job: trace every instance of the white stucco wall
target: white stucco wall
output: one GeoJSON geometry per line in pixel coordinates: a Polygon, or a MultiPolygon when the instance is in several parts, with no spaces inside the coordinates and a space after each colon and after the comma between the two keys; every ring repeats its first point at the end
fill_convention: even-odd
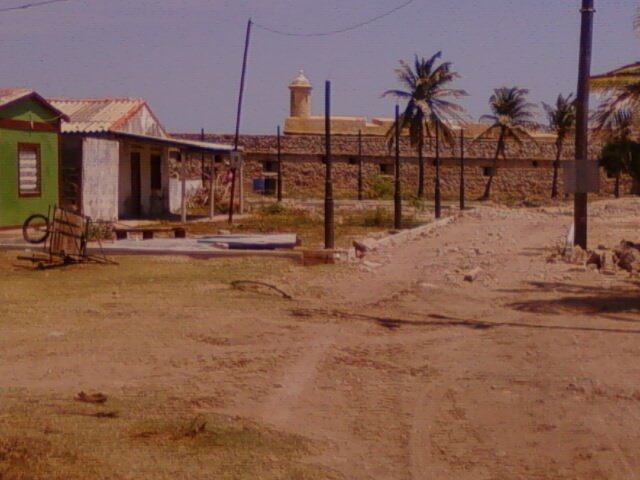
{"type": "MultiPolygon", "coordinates": [[[[181,214],[182,196],[182,191],[181,180],[176,178],[171,178],[169,181],[169,209],[172,214],[181,214]]],[[[187,180],[185,186],[187,201],[189,197],[194,195],[202,185],[202,181],[198,179],[196,180],[187,180]]]]}
{"type": "Polygon", "coordinates": [[[118,219],[118,195],[119,141],[96,138],[84,138],[83,145],[82,200],[84,214],[89,216],[94,220],[112,221],[118,219]]]}
{"type": "Polygon", "coordinates": [[[157,120],[151,112],[149,108],[145,105],[122,126],[118,130],[135,134],[149,135],[166,138],[167,136],[165,129],[157,120]]]}

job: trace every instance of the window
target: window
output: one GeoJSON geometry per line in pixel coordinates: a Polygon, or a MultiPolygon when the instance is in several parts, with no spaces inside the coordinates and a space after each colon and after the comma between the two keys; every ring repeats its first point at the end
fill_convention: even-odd
{"type": "Polygon", "coordinates": [[[41,173],[40,146],[37,144],[30,144],[20,143],[18,146],[18,192],[20,197],[36,197],[41,195],[41,173]]]}
{"type": "Polygon", "coordinates": [[[277,185],[277,179],[275,178],[265,178],[264,189],[264,194],[267,195],[274,195],[276,191],[277,185]]]}

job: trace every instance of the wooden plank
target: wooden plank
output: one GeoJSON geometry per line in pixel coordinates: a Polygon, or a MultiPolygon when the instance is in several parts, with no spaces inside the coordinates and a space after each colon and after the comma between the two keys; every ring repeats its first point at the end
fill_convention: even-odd
{"type": "Polygon", "coordinates": [[[75,213],[59,208],[55,208],[51,224],[51,229],[49,250],[52,255],[60,255],[83,256],[85,255],[84,249],[87,224],[85,217],[75,213]]]}

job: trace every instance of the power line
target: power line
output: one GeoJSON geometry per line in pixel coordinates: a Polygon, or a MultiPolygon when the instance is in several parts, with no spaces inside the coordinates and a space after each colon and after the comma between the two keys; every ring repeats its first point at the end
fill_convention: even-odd
{"type": "Polygon", "coordinates": [[[403,3],[386,12],[366,20],[344,28],[322,32],[303,33],[291,32],[287,32],[276,29],[254,22],[255,26],[271,33],[285,36],[304,37],[312,37],[327,36],[339,34],[354,30],[370,24],[386,17],[406,7],[416,0],[408,0],[403,3]]]}
{"type": "Polygon", "coordinates": [[[71,0],[43,0],[45,1],[29,3],[17,6],[11,7],[0,8],[0,13],[8,12],[12,11],[23,10],[35,7],[38,7],[51,4],[69,1],[71,0]]]}

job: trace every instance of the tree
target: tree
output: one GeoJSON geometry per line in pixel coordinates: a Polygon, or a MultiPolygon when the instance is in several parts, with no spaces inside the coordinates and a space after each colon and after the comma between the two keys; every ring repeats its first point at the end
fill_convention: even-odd
{"type": "Polygon", "coordinates": [[[549,126],[556,134],[556,140],[555,144],[556,150],[556,157],[553,166],[554,167],[553,174],[551,198],[556,198],[558,194],[557,186],[559,165],[564,143],[567,137],[573,130],[575,126],[576,117],[575,100],[572,93],[565,97],[559,94],[557,98],[554,107],[543,102],[543,106],[547,114],[549,126]]]}
{"type": "Polygon", "coordinates": [[[619,197],[620,177],[622,173],[627,173],[635,177],[635,166],[633,157],[634,143],[632,139],[635,117],[633,110],[626,108],[622,108],[611,111],[609,105],[605,103],[594,115],[595,133],[605,138],[606,142],[600,156],[600,163],[610,176],[615,176],[614,196],[619,197]]]}
{"type": "MultiPolygon", "coordinates": [[[[403,89],[387,90],[382,96],[392,96],[408,102],[399,118],[400,128],[408,132],[411,146],[417,149],[419,164],[419,177],[417,194],[419,198],[424,197],[424,167],[423,150],[426,137],[432,139],[437,124],[441,137],[448,142],[453,142],[453,137],[450,125],[450,121],[461,121],[464,111],[462,107],[449,100],[468,95],[464,90],[448,88],[454,79],[459,77],[458,73],[452,71],[450,62],[437,63],[441,56],[439,51],[427,60],[416,55],[413,68],[404,61],[400,61],[400,67],[395,70],[398,79],[402,85],[403,89]]],[[[387,134],[391,145],[394,140],[393,134],[395,126],[395,121],[387,134]]],[[[435,182],[440,182],[438,177],[435,182]]]]}
{"type": "Polygon", "coordinates": [[[500,155],[506,159],[505,146],[511,141],[519,145],[523,144],[521,139],[533,139],[525,128],[534,124],[532,111],[535,106],[527,102],[526,97],[528,90],[515,87],[502,87],[494,89],[489,101],[492,115],[483,115],[481,119],[491,120],[492,124],[473,141],[489,138],[497,133],[497,144],[490,174],[481,200],[488,200],[491,195],[491,188],[497,169],[497,162],[500,155]]]}
{"type": "Polygon", "coordinates": [[[617,140],[610,140],[603,146],[599,160],[600,165],[603,166],[609,177],[615,176],[614,195],[617,199],[620,195],[620,180],[621,174],[627,170],[627,157],[629,150],[629,141],[617,140]]]}

